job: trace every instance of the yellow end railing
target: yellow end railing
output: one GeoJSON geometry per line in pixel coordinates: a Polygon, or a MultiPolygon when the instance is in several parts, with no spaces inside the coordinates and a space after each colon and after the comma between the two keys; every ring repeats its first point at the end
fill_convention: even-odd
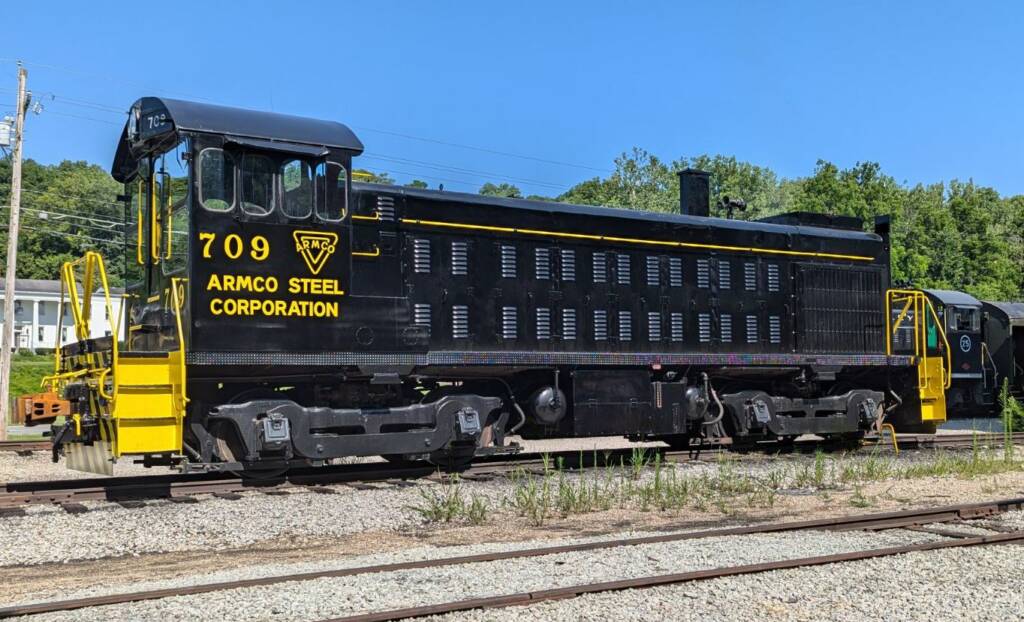
{"type": "Polygon", "coordinates": [[[942,324],[930,300],[923,292],[916,290],[903,290],[896,289],[886,291],[886,350],[888,355],[893,355],[893,337],[907,319],[911,317],[913,332],[913,352],[921,367],[921,378],[927,383],[931,377],[928,369],[929,363],[927,335],[927,317],[931,318],[944,347],[945,366],[943,372],[943,389],[948,389],[951,384],[951,349],[942,324]],[[898,305],[903,305],[898,315],[893,321],[893,310],[898,305]]]}

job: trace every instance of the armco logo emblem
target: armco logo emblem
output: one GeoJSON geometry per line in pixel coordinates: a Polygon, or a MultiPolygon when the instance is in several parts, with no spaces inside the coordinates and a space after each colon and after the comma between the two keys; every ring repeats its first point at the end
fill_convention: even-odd
{"type": "Polygon", "coordinates": [[[312,275],[317,275],[335,251],[338,239],[338,233],[318,231],[294,231],[293,236],[296,243],[296,251],[301,255],[312,275]]]}

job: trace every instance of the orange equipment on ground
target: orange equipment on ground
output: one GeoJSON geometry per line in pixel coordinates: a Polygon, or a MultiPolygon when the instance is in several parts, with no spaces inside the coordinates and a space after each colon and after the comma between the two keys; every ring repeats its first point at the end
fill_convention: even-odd
{"type": "Polygon", "coordinates": [[[41,424],[52,424],[58,416],[70,416],[70,405],[68,401],[60,398],[58,394],[53,392],[42,393],[20,396],[16,398],[15,423],[30,426],[41,424]]]}

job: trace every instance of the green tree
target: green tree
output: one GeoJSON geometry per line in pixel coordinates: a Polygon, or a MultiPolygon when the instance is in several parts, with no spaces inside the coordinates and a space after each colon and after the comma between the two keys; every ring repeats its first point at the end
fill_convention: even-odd
{"type": "Polygon", "coordinates": [[[477,192],[482,195],[509,198],[522,198],[521,192],[517,186],[507,183],[495,184],[487,181],[477,192]]]}
{"type": "MultiPolygon", "coordinates": [[[[22,217],[19,237],[18,278],[57,279],[63,262],[81,257],[87,250],[96,250],[104,256],[110,282],[115,285],[123,284],[124,205],[116,200],[123,187],[113,180],[103,168],[83,162],[65,161],[57,165],[43,166],[29,159],[23,165],[22,217]]],[[[0,201],[6,208],[10,200],[10,159],[5,159],[0,162],[0,201]]],[[[6,256],[7,236],[3,235],[0,241],[0,253],[6,256]]],[[[0,217],[5,231],[9,216],[9,210],[5,209],[0,217]]]]}
{"type": "Polygon", "coordinates": [[[405,185],[408,187],[419,188],[425,189],[428,188],[427,182],[417,179],[415,179],[405,185]]]}
{"type": "Polygon", "coordinates": [[[358,182],[372,183],[388,185],[392,185],[395,183],[392,177],[387,172],[375,173],[366,169],[356,168],[352,173],[353,181],[358,182]]]}

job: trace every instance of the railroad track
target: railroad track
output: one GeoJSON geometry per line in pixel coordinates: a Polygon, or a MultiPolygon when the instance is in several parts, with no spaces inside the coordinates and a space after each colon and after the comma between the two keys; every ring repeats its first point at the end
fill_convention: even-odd
{"type": "MultiPolygon", "coordinates": [[[[448,477],[435,467],[424,463],[399,463],[375,462],[371,463],[331,465],[326,467],[293,469],[284,474],[261,478],[213,473],[203,474],[170,473],[140,476],[8,482],[0,490],[0,512],[8,514],[17,513],[23,506],[41,504],[59,504],[72,513],[88,511],[82,502],[103,500],[119,502],[130,506],[137,502],[152,499],[188,500],[195,495],[206,494],[230,496],[243,492],[257,490],[269,491],[290,487],[306,487],[318,492],[333,492],[324,486],[334,484],[360,484],[370,482],[393,482],[430,477],[448,477]]],[[[630,464],[634,457],[632,449],[604,449],[606,450],[554,452],[545,454],[528,453],[501,455],[480,458],[458,474],[469,479],[499,475],[519,469],[528,471],[556,467],[575,469],[600,467],[611,465],[630,464]]],[[[685,451],[668,451],[650,448],[644,459],[652,459],[656,450],[666,462],[699,459],[700,455],[685,451]]],[[[715,456],[715,449],[705,449],[700,452],[706,456],[715,456]]]]}
{"type": "Polygon", "coordinates": [[[52,443],[48,440],[33,441],[23,440],[18,441],[0,441],[0,452],[15,452],[21,454],[29,454],[38,451],[50,451],[52,443]]]}
{"type": "Polygon", "coordinates": [[[987,502],[810,520],[727,528],[507,551],[256,578],[21,605],[0,608],[0,619],[14,617],[209,593],[234,589],[269,586],[284,583],[487,562],[541,557],[550,555],[711,538],[817,530],[847,531],[856,530],[879,531],[893,529],[913,529],[942,536],[945,540],[895,547],[871,549],[824,556],[808,557],[651,576],[439,603],[431,605],[367,613],[333,619],[329,622],[380,622],[477,609],[524,605],[592,593],[651,587],[775,570],[838,563],[942,549],[1024,542],[1024,532],[1005,532],[982,536],[926,527],[932,524],[984,520],[1007,511],[1024,509],[1024,497],[987,502]]]}
{"type": "MultiPolygon", "coordinates": [[[[171,473],[141,476],[12,482],[4,484],[0,492],[0,513],[18,513],[23,506],[39,504],[59,504],[72,513],[88,511],[82,502],[102,500],[122,503],[128,506],[148,499],[165,499],[188,501],[196,495],[207,494],[230,496],[246,491],[279,489],[285,487],[308,487],[318,492],[331,492],[327,485],[418,479],[438,475],[437,468],[424,464],[361,463],[314,468],[293,469],[286,474],[263,478],[218,474],[185,474],[171,473]]],[[[500,455],[480,458],[460,474],[468,478],[493,476],[519,469],[529,470],[553,467],[557,464],[569,470],[628,464],[634,459],[633,449],[600,449],[594,450],[500,455]]],[[[899,437],[901,449],[956,448],[1000,445],[1005,441],[1001,434],[957,435],[915,435],[899,437]]],[[[647,448],[646,459],[652,459],[656,452],[664,462],[678,462],[713,457],[727,450],[722,444],[693,450],[677,451],[660,448],[647,448]]],[[[758,457],[781,452],[808,453],[830,445],[807,440],[784,447],[768,444],[751,448],[758,457]]],[[[891,451],[891,443],[868,438],[865,443],[883,451],[891,451]]],[[[1024,433],[1013,434],[1013,442],[1024,443],[1024,433]]]]}

